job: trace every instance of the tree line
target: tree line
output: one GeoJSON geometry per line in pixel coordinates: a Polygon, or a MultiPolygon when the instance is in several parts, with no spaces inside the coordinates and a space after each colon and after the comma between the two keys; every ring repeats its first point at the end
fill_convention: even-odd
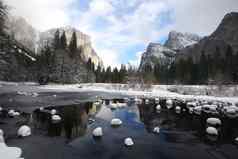
{"type": "Polygon", "coordinates": [[[106,68],[100,65],[99,65],[95,67],[94,63],[92,62],[90,58],[88,59],[87,65],[88,69],[89,69],[95,73],[96,79],[95,83],[123,83],[127,82],[128,72],[128,70],[125,65],[122,64],[119,70],[117,67],[113,68],[110,66],[106,67],[106,68]]]}
{"type": "MultiPolygon", "coordinates": [[[[209,54],[207,55],[203,50],[199,60],[195,61],[191,56],[186,59],[175,60],[171,65],[164,65],[156,64],[153,69],[150,65],[146,67],[146,75],[144,75],[144,79],[150,82],[164,84],[229,84],[238,83],[238,53],[234,53],[231,46],[228,46],[224,55],[217,46],[213,55],[209,54]]],[[[142,74],[145,73],[143,70],[142,74]]]]}

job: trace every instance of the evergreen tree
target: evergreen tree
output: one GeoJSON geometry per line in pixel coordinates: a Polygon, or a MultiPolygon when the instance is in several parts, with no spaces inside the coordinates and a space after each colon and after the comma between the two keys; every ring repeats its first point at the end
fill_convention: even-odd
{"type": "Polygon", "coordinates": [[[127,70],[125,65],[122,64],[118,75],[119,77],[118,76],[119,79],[120,84],[121,83],[125,82],[127,74],[127,70]]]}
{"type": "Polygon", "coordinates": [[[183,83],[184,81],[185,71],[184,73],[185,67],[185,60],[184,59],[180,59],[178,62],[177,64],[176,62],[176,80],[177,78],[178,82],[183,83]]]}
{"type": "Polygon", "coordinates": [[[66,34],[64,30],[60,38],[60,43],[61,49],[65,50],[67,47],[67,43],[66,34]]]}
{"type": "Polygon", "coordinates": [[[7,17],[7,13],[8,15],[7,10],[7,6],[2,2],[4,1],[0,0],[0,33],[3,33],[5,28],[5,21],[7,17]]]}
{"type": "Polygon", "coordinates": [[[204,51],[202,51],[202,53],[200,57],[199,66],[200,66],[199,69],[199,73],[200,81],[201,83],[205,83],[208,82],[208,64],[209,66],[207,58],[204,51]]]}
{"type": "Polygon", "coordinates": [[[57,29],[54,35],[54,40],[53,45],[54,49],[60,49],[60,42],[61,44],[60,39],[60,33],[58,29],[57,29]]]}
{"type": "Polygon", "coordinates": [[[105,73],[105,82],[111,83],[112,82],[111,75],[112,71],[111,73],[111,66],[108,66],[105,73]]]}
{"type": "Polygon", "coordinates": [[[87,69],[93,72],[95,71],[95,66],[91,59],[92,58],[89,58],[87,64],[86,65],[87,69]]]}
{"type": "Polygon", "coordinates": [[[77,36],[75,30],[72,35],[71,40],[69,45],[69,49],[70,51],[71,57],[75,57],[74,56],[77,50],[77,36]]]}
{"type": "Polygon", "coordinates": [[[225,74],[227,78],[226,79],[226,80],[231,81],[232,79],[232,75],[235,70],[234,69],[235,65],[234,67],[233,60],[233,51],[231,46],[229,45],[227,48],[226,52],[225,61],[225,74]]]}
{"type": "Polygon", "coordinates": [[[111,79],[112,77],[112,82],[115,83],[119,83],[119,77],[118,79],[119,75],[118,77],[119,73],[119,72],[116,66],[113,70],[112,76],[111,79]]]}
{"type": "Polygon", "coordinates": [[[232,76],[232,81],[236,83],[238,83],[238,51],[233,57],[233,64],[232,69],[233,67],[232,76]]]}
{"type": "Polygon", "coordinates": [[[101,73],[101,82],[104,83],[106,82],[106,75],[105,68],[103,66],[101,73]]]}
{"type": "Polygon", "coordinates": [[[96,83],[98,83],[102,82],[102,69],[100,65],[98,65],[96,71],[95,70],[96,79],[96,83]]]}
{"type": "Polygon", "coordinates": [[[169,70],[168,71],[168,75],[169,83],[173,83],[175,79],[176,73],[176,69],[175,62],[173,62],[170,66],[169,70]]]}
{"type": "Polygon", "coordinates": [[[160,82],[161,78],[160,80],[161,77],[160,64],[156,64],[154,68],[154,75],[157,83],[160,83],[161,81],[160,82]]]}

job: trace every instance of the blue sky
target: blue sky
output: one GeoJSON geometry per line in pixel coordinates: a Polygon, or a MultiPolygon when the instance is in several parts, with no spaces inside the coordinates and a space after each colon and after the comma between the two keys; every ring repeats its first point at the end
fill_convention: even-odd
{"type": "Polygon", "coordinates": [[[126,64],[130,63],[134,65],[138,65],[141,54],[146,48],[149,42],[157,42],[164,43],[170,30],[174,30],[186,32],[196,33],[203,36],[209,34],[216,29],[217,26],[225,14],[232,11],[238,11],[238,0],[206,0],[206,2],[199,0],[49,0],[5,0],[12,8],[11,13],[23,17],[36,28],[42,31],[55,27],[70,25],[75,27],[86,34],[90,35],[93,46],[98,54],[102,59],[105,65],[118,66],[122,63],[126,64]]]}

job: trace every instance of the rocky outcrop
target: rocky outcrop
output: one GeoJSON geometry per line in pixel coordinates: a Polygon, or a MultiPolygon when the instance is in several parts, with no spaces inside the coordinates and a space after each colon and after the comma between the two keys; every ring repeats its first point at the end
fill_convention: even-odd
{"type": "Polygon", "coordinates": [[[201,39],[198,35],[189,33],[182,33],[175,31],[171,31],[169,34],[168,38],[164,45],[157,43],[150,43],[145,52],[142,56],[141,61],[139,68],[140,72],[141,71],[147,66],[151,67],[153,69],[156,64],[165,65],[170,65],[175,59],[176,54],[181,50],[187,47],[195,44],[201,39]]]}
{"type": "Polygon", "coordinates": [[[140,71],[144,70],[145,67],[149,66],[153,69],[156,64],[165,65],[169,65],[174,59],[176,52],[171,49],[168,48],[158,43],[150,43],[145,53],[143,53],[141,60],[141,62],[139,68],[140,71]]]}
{"type": "Polygon", "coordinates": [[[169,34],[168,39],[165,43],[165,45],[163,45],[173,50],[178,51],[183,49],[188,46],[192,45],[196,43],[202,38],[198,36],[199,35],[188,33],[182,33],[175,31],[171,31],[169,34]]]}
{"type": "Polygon", "coordinates": [[[178,61],[181,59],[186,59],[191,56],[194,61],[194,62],[198,62],[203,51],[205,55],[211,55],[212,57],[216,56],[214,54],[219,51],[220,55],[224,58],[227,48],[230,47],[232,48],[234,54],[236,54],[238,51],[238,13],[233,12],[226,15],[225,16],[220,24],[216,30],[209,36],[205,37],[202,39],[196,44],[187,47],[183,49],[177,54],[176,61],[178,61]]]}
{"type": "Polygon", "coordinates": [[[82,58],[86,63],[90,57],[96,65],[98,64],[102,64],[102,60],[99,57],[95,51],[92,46],[90,37],[89,36],[74,28],[70,26],[68,26],[66,27],[56,28],[48,30],[39,34],[38,48],[37,49],[39,53],[47,44],[52,44],[55,32],[56,32],[58,28],[59,31],[61,35],[63,31],[65,31],[68,44],[69,44],[71,37],[74,31],[76,31],[77,39],[77,45],[80,50],[82,58]]]}

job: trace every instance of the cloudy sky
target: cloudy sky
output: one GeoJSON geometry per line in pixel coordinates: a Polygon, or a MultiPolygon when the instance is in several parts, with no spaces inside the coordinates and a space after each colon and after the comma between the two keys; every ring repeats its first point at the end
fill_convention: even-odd
{"type": "Polygon", "coordinates": [[[208,35],[215,30],[217,26],[226,13],[233,11],[238,11],[238,0],[152,0],[4,0],[11,8],[11,13],[23,17],[37,29],[43,31],[50,28],[67,25],[71,25],[86,33],[92,37],[93,46],[106,65],[118,66],[121,62],[125,64],[129,62],[133,64],[138,64],[141,54],[145,49],[149,42],[159,42],[163,43],[166,39],[169,31],[174,30],[186,32],[196,33],[203,36],[208,35]]]}

